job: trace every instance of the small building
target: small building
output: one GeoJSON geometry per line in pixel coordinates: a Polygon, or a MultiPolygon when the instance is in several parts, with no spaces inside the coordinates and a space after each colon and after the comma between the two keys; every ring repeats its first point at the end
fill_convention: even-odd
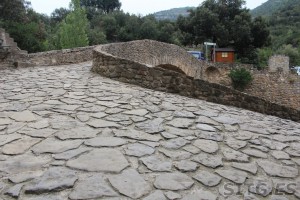
{"type": "Polygon", "coordinates": [[[216,48],[212,50],[212,61],[218,62],[229,63],[233,63],[234,61],[234,56],[235,58],[234,52],[235,52],[233,48],[216,48]],[[215,51],[215,55],[214,57],[214,53],[215,51]],[[215,57],[215,61],[214,59],[215,57]]]}

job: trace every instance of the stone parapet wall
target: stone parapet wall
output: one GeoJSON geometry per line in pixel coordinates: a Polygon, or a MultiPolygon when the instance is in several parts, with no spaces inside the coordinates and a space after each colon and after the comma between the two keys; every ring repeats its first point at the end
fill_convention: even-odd
{"type": "Polygon", "coordinates": [[[12,54],[10,58],[11,61],[13,61],[14,65],[18,67],[40,66],[48,66],[59,65],[72,64],[84,62],[93,60],[92,59],[92,53],[95,46],[91,46],[87,47],[82,47],[70,49],[57,50],[45,52],[36,53],[28,54],[12,54]]]}
{"type": "Polygon", "coordinates": [[[198,60],[191,55],[184,49],[179,47],[180,46],[160,42],[151,40],[140,40],[136,41],[104,45],[97,47],[99,51],[105,52],[108,54],[129,60],[144,64],[149,67],[164,66],[164,65],[173,66],[178,69],[179,69],[189,76],[194,77],[199,73],[198,71],[203,67],[205,63],[198,60]]]}
{"type": "Polygon", "coordinates": [[[70,49],[57,50],[45,52],[30,54],[28,54],[28,61],[29,63],[33,63],[35,65],[44,66],[51,65],[55,65],[70,64],[84,62],[93,60],[92,59],[92,53],[95,46],[90,46],[86,47],[82,47],[70,49]]]}
{"type": "Polygon", "coordinates": [[[185,96],[196,98],[212,102],[239,107],[266,114],[277,116],[282,118],[291,119],[300,122],[300,110],[291,108],[267,101],[261,98],[249,95],[219,84],[212,83],[202,80],[198,80],[181,73],[171,70],[158,67],[148,67],[147,65],[133,61],[128,59],[122,58],[103,52],[101,48],[96,48],[93,53],[93,66],[92,71],[107,77],[124,82],[133,84],[152,89],[166,92],[175,93],[185,96]]]}

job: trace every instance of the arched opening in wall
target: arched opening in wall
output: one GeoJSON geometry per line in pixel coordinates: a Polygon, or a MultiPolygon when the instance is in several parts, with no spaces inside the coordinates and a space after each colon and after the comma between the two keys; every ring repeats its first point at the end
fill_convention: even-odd
{"type": "Polygon", "coordinates": [[[220,71],[215,67],[212,66],[208,67],[205,71],[205,77],[207,81],[216,83],[217,82],[219,81],[220,77],[220,71]]]}
{"type": "Polygon", "coordinates": [[[157,67],[173,71],[183,74],[185,74],[181,69],[176,66],[169,64],[163,64],[155,66],[157,69],[157,67]]]}

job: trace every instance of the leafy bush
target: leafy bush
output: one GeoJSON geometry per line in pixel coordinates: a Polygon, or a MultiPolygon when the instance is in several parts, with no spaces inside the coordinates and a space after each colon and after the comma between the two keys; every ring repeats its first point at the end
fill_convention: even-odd
{"type": "Polygon", "coordinates": [[[240,90],[244,90],[247,85],[253,80],[253,78],[250,72],[244,68],[239,68],[241,69],[234,69],[230,71],[229,77],[231,78],[233,85],[234,88],[240,90]]]}
{"type": "Polygon", "coordinates": [[[264,69],[268,66],[268,63],[269,59],[273,54],[273,52],[271,48],[262,48],[257,50],[259,51],[257,52],[258,56],[258,63],[257,67],[259,70],[264,69]]]}

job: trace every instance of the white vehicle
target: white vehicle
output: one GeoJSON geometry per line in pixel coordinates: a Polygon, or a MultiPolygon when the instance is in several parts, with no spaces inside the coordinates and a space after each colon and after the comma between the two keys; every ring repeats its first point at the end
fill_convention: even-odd
{"type": "Polygon", "coordinates": [[[293,68],[300,77],[300,66],[297,66],[293,67],[293,68]]]}

